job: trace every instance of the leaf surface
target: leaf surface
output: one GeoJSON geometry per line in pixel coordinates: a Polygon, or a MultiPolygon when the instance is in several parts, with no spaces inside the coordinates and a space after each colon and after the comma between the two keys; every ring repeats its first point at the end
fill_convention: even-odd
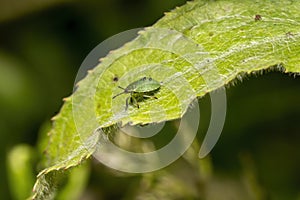
{"type": "Polygon", "coordinates": [[[106,128],[120,122],[124,124],[145,124],[181,118],[193,100],[219,88],[244,75],[263,70],[274,68],[286,73],[300,73],[300,13],[300,1],[245,1],[231,0],[210,1],[196,0],[176,9],[166,15],[154,25],[140,32],[137,38],[109,54],[78,84],[78,88],[71,97],[67,98],[60,112],[54,119],[54,125],[49,134],[50,140],[47,150],[47,168],[40,173],[34,188],[33,198],[38,199],[54,198],[51,183],[56,177],[54,171],[61,171],[77,165],[92,155],[97,145],[99,135],[96,130],[100,128],[106,128]],[[131,106],[125,111],[125,100],[129,95],[122,95],[114,99],[111,98],[122,91],[117,86],[125,87],[144,76],[149,76],[161,83],[161,88],[155,95],[158,99],[149,99],[139,102],[140,108],[131,106]]]}

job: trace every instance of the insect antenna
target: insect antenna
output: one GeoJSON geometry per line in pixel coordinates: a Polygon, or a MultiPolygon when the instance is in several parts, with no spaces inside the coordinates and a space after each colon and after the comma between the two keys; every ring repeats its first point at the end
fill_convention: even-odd
{"type": "Polygon", "coordinates": [[[118,88],[123,89],[125,92],[126,89],[120,86],[118,86],[118,88]]]}
{"type": "Polygon", "coordinates": [[[125,93],[125,91],[122,92],[112,97],[112,99],[113,99],[120,95],[125,93]]]}
{"type": "Polygon", "coordinates": [[[127,92],[126,89],[120,86],[118,86],[119,88],[124,90],[124,91],[112,97],[112,99],[116,98],[118,96],[127,92]]]}

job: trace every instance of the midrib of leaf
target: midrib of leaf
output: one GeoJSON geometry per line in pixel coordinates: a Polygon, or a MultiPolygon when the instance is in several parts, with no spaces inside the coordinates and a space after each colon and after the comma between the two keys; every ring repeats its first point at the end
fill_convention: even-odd
{"type": "Polygon", "coordinates": [[[234,79],[240,74],[262,70],[274,66],[279,66],[285,72],[300,73],[300,59],[298,55],[300,51],[300,16],[298,12],[300,8],[300,2],[286,1],[262,1],[258,2],[248,1],[227,1],[201,1],[189,2],[185,5],[167,14],[153,26],[140,33],[139,37],[119,49],[112,52],[106,57],[101,59],[101,63],[80,82],[77,90],[72,97],[66,99],[60,113],[54,119],[54,126],[50,133],[50,142],[47,150],[48,162],[48,167],[39,174],[34,190],[34,199],[44,198],[53,191],[44,182],[50,181],[49,176],[53,176],[52,171],[66,169],[80,164],[82,160],[91,156],[98,140],[98,135],[94,133],[97,128],[108,127],[118,122],[135,124],[157,122],[175,119],[182,116],[192,100],[225,85],[234,79]],[[119,92],[117,85],[126,86],[142,74],[149,74],[155,79],[163,82],[163,86],[157,95],[158,100],[150,104],[142,102],[140,109],[129,109],[129,115],[124,115],[124,98],[117,98],[112,102],[112,96],[119,92]],[[253,20],[256,14],[262,15],[262,20],[258,21],[253,20]],[[111,81],[115,75],[121,78],[118,83],[111,81]],[[165,111],[165,115],[161,115],[161,108],[165,111]]]}

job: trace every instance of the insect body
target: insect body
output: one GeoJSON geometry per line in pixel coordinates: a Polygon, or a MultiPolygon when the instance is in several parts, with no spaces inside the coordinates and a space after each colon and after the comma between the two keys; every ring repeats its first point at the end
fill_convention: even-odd
{"type": "Polygon", "coordinates": [[[124,91],[114,96],[113,99],[122,94],[125,94],[130,93],[130,98],[129,96],[126,100],[126,107],[125,109],[127,110],[129,103],[134,104],[139,108],[138,100],[139,102],[145,98],[153,98],[158,99],[154,96],[153,96],[155,92],[156,92],[160,89],[161,85],[159,82],[149,77],[144,77],[130,84],[125,88],[118,86],[118,87],[124,91]]]}

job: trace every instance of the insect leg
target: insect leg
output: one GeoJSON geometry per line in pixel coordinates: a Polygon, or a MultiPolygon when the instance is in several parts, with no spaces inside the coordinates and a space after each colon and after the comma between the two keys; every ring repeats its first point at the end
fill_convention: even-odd
{"type": "Polygon", "coordinates": [[[159,99],[157,97],[143,94],[143,97],[150,98],[159,99]]]}
{"type": "Polygon", "coordinates": [[[139,110],[139,106],[138,102],[135,97],[132,96],[131,99],[133,104],[134,101],[134,103],[137,107],[139,110]]]}
{"type": "Polygon", "coordinates": [[[126,100],[126,105],[125,110],[129,109],[128,108],[129,102],[129,99],[132,97],[127,97],[126,100]]]}

